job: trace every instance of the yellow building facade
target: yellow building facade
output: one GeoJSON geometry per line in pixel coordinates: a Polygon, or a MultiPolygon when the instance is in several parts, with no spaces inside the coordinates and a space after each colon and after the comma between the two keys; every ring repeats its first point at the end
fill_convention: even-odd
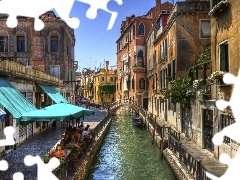
{"type": "Polygon", "coordinates": [[[109,65],[109,61],[105,61],[106,65],[105,68],[100,68],[99,71],[96,71],[94,77],[94,103],[97,104],[103,105],[106,104],[113,102],[116,100],[116,86],[117,74],[117,70],[109,70],[108,65],[109,65]]]}

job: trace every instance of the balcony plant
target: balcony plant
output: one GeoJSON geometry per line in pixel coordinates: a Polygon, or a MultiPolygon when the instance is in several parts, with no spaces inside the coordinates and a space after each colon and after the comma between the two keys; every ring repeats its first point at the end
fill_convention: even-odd
{"type": "Polygon", "coordinates": [[[98,94],[102,94],[100,95],[107,94],[114,94],[116,91],[116,84],[101,84],[100,86],[99,84],[99,89],[98,94]]]}
{"type": "Polygon", "coordinates": [[[230,5],[229,0],[223,0],[221,1],[212,8],[212,9],[209,13],[209,15],[213,15],[211,16],[216,17],[227,9],[230,5]]]}
{"type": "Polygon", "coordinates": [[[227,72],[221,71],[217,71],[213,72],[207,79],[207,82],[210,84],[214,82],[214,80],[219,80],[223,78],[223,75],[227,72]]]}
{"type": "Polygon", "coordinates": [[[171,102],[175,104],[178,103],[180,103],[180,105],[184,111],[185,110],[190,109],[190,95],[187,93],[190,86],[191,77],[187,77],[179,76],[172,85],[170,89],[168,89],[162,90],[163,100],[164,101],[168,100],[166,99],[171,99],[171,102]]]}

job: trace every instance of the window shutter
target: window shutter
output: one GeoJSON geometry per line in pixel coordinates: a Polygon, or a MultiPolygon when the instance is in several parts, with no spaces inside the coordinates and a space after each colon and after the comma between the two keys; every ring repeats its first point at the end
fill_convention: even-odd
{"type": "Polygon", "coordinates": [[[25,35],[24,38],[25,47],[25,51],[26,53],[28,48],[27,47],[28,44],[27,41],[27,35],[25,35]]]}
{"type": "Polygon", "coordinates": [[[58,36],[58,47],[57,51],[60,52],[60,36],[58,36]]]}
{"type": "Polygon", "coordinates": [[[226,67],[225,60],[226,56],[225,58],[225,47],[223,43],[221,46],[220,44],[220,71],[225,71],[226,67]]]}
{"type": "Polygon", "coordinates": [[[48,48],[48,52],[51,52],[51,45],[50,40],[50,36],[47,36],[47,42],[48,48]]]}
{"type": "Polygon", "coordinates": [[[13,37],[13,42],[14,46],[13,44],[14,48],[14,52],[17,52],[17,36],[15,34],[13,37]]]}

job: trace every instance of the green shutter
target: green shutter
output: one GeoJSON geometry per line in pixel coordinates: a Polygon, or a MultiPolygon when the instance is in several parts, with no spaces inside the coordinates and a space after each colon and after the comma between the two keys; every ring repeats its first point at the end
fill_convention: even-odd
{"type": "Polygon", "coordinates": [[[228,71],[228,44],[224,44],[226,43],[222,44],[221,44],[219,48],[220,48],[220,71],[228,71]]]}

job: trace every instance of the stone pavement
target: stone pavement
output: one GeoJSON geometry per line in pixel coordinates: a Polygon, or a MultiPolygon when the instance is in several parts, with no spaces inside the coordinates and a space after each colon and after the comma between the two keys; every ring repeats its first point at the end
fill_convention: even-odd
{"type": "MultiPolygon", "coordinates": [[[[0,180],[10,180],[14,179],[12,177],[15,172],[22,172],[24,175],[24,180],[33,180],[37,179],[37,165],[31,166],[25,166],[24,161],[24,157],[27,155],[31,155],[35,156],[38,155],[42,158],[61,138],[61,131],[60,122],[57,122],[57,127],[58,128],[54,129],[50,127],[31,139],[27,141],[21,145],[15,150],[13,150],[7,154],[7,155],[2,158],[3,159],[7,161],[9,165],[9,167],[7,171],[0,171],[0,180]]],[[[83,121],[83,118],[80,120],[84,122],[84,125],[89,124],[91,128],[94,128],[107,114],[106,110],[101,110],[97,108],[91,107],[91,109],[95,111],[95,114],[90,116],[85,116],[83,121]]]]}
{"type": "MultiPolygon", "coordinates": [[[[219,177],[223,175],[225,172],[227,168],[228,167],[224,164],[220,163],[218,159],[214,157],[212,153],[205,149],[203,149],[199,147],[191,141],[186,139],[184,135],[182,134],[181,133],[180,140],[182,144],[193,157],[199,160],[201,160],[201,164],[208,170],[208,172],[213,174],[219,177]]],[[[157,120],[157,123],[162,127],[164,124],[166,128],[170,126],[166,121],[161,120],[157,120]]]]}

